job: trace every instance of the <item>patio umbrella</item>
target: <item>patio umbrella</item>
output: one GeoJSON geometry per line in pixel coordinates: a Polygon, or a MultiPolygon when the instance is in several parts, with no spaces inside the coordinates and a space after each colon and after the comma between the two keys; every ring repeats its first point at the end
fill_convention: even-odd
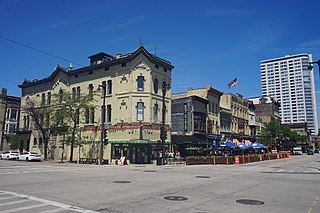
{"type": "Polygon", "coordinates": [[[262,144],[257,142],[255,142],[253,143],[249,146],[255,149],[262,149],[267,147],[262,144]]]}
{"type": "Polygon", "coordinates": [[[225,143],[226,147],[235,148],[236,146],[236,145],[228,141],[225,143]]]}
{"type": "Polygon", "coordinates": [[[239,144],[237,147],[241,149],[248,149],[250,147],[244,144],[239,144]]]}

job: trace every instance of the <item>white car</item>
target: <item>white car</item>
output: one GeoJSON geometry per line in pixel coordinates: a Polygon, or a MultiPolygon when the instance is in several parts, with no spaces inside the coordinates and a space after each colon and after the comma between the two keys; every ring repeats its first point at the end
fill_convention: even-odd
{"type": "Polygon", "coordinates": [[[19,154],[17,151],[7,151],[3,152],[0,156],[0,159],[14,160],[17,159],[17,158],[19,154]]]}
{"type": "Polygon", "coordinates": [[[22,160],[29,161],[41,161],[41,155],[37,153],[33,152],[26,151],[28,152],[24,152],[17,157],[17,161],[18,160],[24,161],[22,160]]]}

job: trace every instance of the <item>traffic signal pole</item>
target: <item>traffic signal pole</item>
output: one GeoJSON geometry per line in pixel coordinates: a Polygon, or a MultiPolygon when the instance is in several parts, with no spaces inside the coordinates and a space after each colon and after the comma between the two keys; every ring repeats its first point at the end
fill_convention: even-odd
{"type": "Polygon", "coordinates": [[[166,89],[166,85],[163,85],[162,88],[162,105],[163,103],[162,112],[162,122],[160,132],[160,136],[162,143],[162,160],[161,164],[164,165],[165,165],[165,143],[167,132],[166,134],[165,123],[165,114],[166,110],[165,99],[166,89]]]}

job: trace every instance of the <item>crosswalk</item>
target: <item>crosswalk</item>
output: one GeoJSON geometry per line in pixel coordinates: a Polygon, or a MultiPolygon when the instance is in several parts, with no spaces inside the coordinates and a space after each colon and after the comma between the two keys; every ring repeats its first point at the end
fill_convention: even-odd
{"type": "Polygon", "coordinates": [[[52,172],[59,172],[81,170],[85,170],[88,168],[84,167],[75,167],[57,166],[49,166],[51,165],[46,166],[40,165],[42,166],[12,166],[0,167],[0,177],[1,175],[16,174],[26,174],[33,173],[52,172]]]}
{"type": "Polygon", "coordinates": [[[82,208],[66,204],[48,200],[28,195],[20,194],[14,192],[6,191],[0,191],[0,212],[3,213],[24,212],[22,213],[35,212],[43,213],[70,212],[75,212],[94,213],[98,213],[95,211],[87,210],[82,208]]]}

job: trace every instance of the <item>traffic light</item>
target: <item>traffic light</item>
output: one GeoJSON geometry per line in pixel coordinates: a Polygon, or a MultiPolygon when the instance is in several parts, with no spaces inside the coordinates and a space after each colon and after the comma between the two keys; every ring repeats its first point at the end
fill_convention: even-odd
{"type": "Polygon", "coordinates": [[[160,133],[160,139],[162,140],[166,140],[167,138],[167,131],[163,128],[161,128],[160,133]]]}
{"type": "Polygon", "coordinates": [[[104,131],[104,136],[103,141],[105,145],[108,143],[108,139],[107,135],[108,137],[107,133],[108,133],[106,128],[102,131],[104,131]]]}

